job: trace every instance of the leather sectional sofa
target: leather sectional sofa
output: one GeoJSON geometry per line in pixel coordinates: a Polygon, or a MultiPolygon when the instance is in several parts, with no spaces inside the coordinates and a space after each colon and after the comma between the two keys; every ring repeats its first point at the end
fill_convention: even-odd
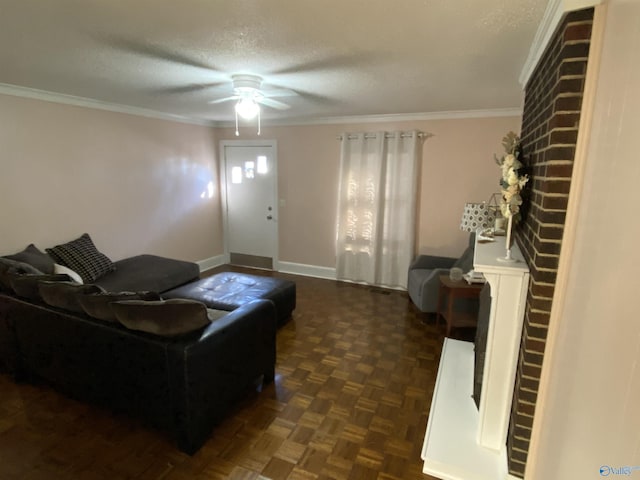
{"type": "MultiPolygon", "coordinates": [[[[119,322],[101,320],[80,312],[52,306],[37,298],[24,298],[8,290],[6,286],[0,294],[0,367],[19,381],[43,380],[68,395],[129,414],[170,433],[182,451],[192,454],[207,440],[213,428],[237,401],[260,384],[271,382],[274,378],[276,355],[276,308],[271,300],[247,298],[232,311],[218,312],[215,320],[200,329],[178,336],[163,336],[128,328],[119,322]]],[[[161,293],[196,280],[199,272],[196,264],[147,255],[143,255],[115,263],[115,269],[92,282],[113,291],[154,290],[161,293]]]]}

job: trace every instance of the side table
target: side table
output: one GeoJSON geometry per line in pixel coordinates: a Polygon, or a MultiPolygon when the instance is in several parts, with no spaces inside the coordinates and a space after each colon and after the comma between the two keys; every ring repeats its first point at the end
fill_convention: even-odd
{"type": "Polygon", "coordinates": [[[468,312],[454,311],[453,307],[456,298],[479,298],[480,292],[485,284],[472,283],[470,284],[464,280],[456,281],[452,281],[448,275],[439,275],[439,287],[437,308],[436,315],[436,328],[439,324],[440,316],[445,318],[447,326],[446,332],[446,336],[450,337],[451,327],[471,327],[476,325],[477,321],[477,317],[468,312]],[[447,296],[447,300],[446,311],[442,312],[444,296],[447,296]]]}

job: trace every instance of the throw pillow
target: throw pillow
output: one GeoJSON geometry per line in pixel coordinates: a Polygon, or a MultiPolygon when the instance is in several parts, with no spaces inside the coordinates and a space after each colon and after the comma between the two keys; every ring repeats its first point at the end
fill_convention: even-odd
{"type": "Polygon", "coordinates": [[[229,311],[213,309],[207,308],[207,316],[210,322],[212,323],[230,313],[229,311]]]}
{"type": "Polygon", "coordinates": [[[141,331],[167,337],[172,337],[196,331],[210,324],[206,306],[201,302],[183,299],[171,299],[164,301],[143,301],[139,300],[119,301],[112,303],[111,306],[119,322],[129,329],[141,331]]]}
{"type": "Polygon", "coordinates": [[[1,257],[0,258],[0,290],[2,290],[11,293],[15,293],[11,284],[11,274],[15,275],[20,274],[26,274],[43,275],[41,271],[29,264],[1,257]]]}
{"type": "Polygon", "coordinates": [[[107,321],[117,322],[115,314],[110,304],[115,301],[132,300],[158,301],[162,299],[159,294],[155,292],[100,292],[83,295],[79,295],[77,299],[80,305],[86,314],[94,318],[107,321]]]}
{"type": "Polygon", "coordinates": [[[78,273],[71,269],[63,265],[55,263],[54,266],[54,273],[59,274],[67,274],[75,282],[80,284],[84,283],[81,277],[78,273]]]}
{"type": "Polygon", "coordinates": [[[78,238],[70,242],[46,249],[56,262],[69,268],[77,272],[85,283],[90,282],[115,269],[113,262],[105,255],[98,251],[89,235],[86,233],[78,238]]]}
{"type": "Polygon", "coordinates": [[[22,251],[12,255],[5,256],[4,258],[21,262],[28,264],[36,268],[44,274],[54,274],[54,260],[48,255],[37,248],[34,244],[30,244],[22,251]]]}
{"type": "Polygon", "coordinates": [[[37,301],[43,300],[42,299],[39,292],[39,282],[44,281],[59,282],[72,280],[66,275],[50,275],[14,274],[10,274],[10,281],[12,288],[16,295],[30,300],[37,301]]]}
{"type": "Polygon", "coordinates": [[[83,294],[102,292],[102,288],[96,285],[90,284],[79,284],[70,281],[62,282],[40,281],[38,286],[40,295],[44,302],[51,306],[79,313],[85,313],[78,301],[78,297],[83,294]]]}

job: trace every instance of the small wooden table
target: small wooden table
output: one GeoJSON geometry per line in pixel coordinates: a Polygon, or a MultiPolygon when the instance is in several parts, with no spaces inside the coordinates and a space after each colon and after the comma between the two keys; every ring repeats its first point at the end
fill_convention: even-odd
{"type": "Polygon", "coordinates": [[[439,287],[436,317],[436,328],[439,324],[439,320],[442,315],[445,319],[447,324],[446,336],[450,337],[451,327],[471,327],[476,325],[477,321],[477,316],[467,312],[454,312],[453,306],[456,298],[479,298],[480,292],[485,284],[473,283],[469,284],[466,280],[452,281],[448,275],[440,275],[439,278],[440,283],[439,287]],[[448,296],[446,313],[442,311],[443,298],[446,294],[448,296]]]}

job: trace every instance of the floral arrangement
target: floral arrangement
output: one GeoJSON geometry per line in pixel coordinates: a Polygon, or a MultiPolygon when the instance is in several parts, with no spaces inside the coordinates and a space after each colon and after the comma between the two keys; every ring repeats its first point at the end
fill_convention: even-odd
{"type": "Polygon", "coordinates": [[[514,132],[510,131],[503,139],[502,144],[506,153],[500,158],[494,156],[497,164],[501,167],[502,175],[500,182],[502,196],[500,206],[503,217],[517,221],[520,219],[520,207],[523,202],[520,192],[529,180],[529,176],[520,172],[524,165],[519,161],[520,151],[520,138],[514,132]]]}

